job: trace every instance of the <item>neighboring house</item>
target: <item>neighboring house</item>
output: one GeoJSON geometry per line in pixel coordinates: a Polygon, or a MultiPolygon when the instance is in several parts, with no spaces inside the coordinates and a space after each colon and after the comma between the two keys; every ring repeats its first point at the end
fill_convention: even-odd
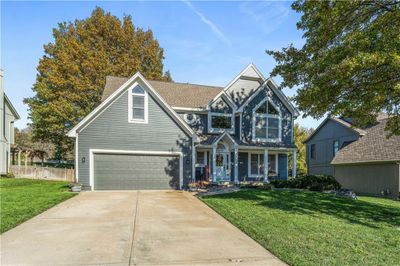
{"type": "Polygon", "coordinates": [[[378,124],[365,130],[366,132],[364,136],[340,150],[333,160],[332,165],[334,168],[334,177],[340,182],[344,188],[350,188],[357,192],[365,194],[389,196],[395,198],[399,197],[400,189],[400,136],[392,136],[387,138],[388,133],[384,130],[387,119],[379,120],[378,124]]]}
{"type": "Polygon", "coordinates": [[[325,174],[330,175],[334,175],[334,170],[331,161],[339,150],[352,142],[357,140],[366,133],[366,131],[352,126],[350,119],[329,117],[324,120],[308,138],[304,142],[306,145],[306,151],[307,173],[311,175],[325,174]]]}
{"type": "Polygon", "coordinates": [[[293,175],[296,176],[296,149],[293,132],[294,122],[298,112],[271,79],[265,79],[255,66],[250,64],[224,88],[184,83],[177,83],[147,80],[139,73],[130,78],[107,77],[102,103],[69,132],[68,136],[75,138],[76,148],[76,179],[87,189],[97,190],[106,189],[179,189],[196,180],[223,181],[238,182],[248,180],[268,181],[269,178],[288,178],[288,155],[293,154],[293,175]]]}
{"type": "Polygon", "coordinates": [[[0,131],[0,174],[4,174],[8,173],[8,169],[10,162],[10,149],[12,144],[14,144],[14,121],[18,120],[20,117],[8,98],[4,92],[3,83],[3,70],[0,70],[0,131]]]}
{"type": "Polygon", "coordinates": [[[400,154],[400,136],[393,136],[390,138],[386,138],[387,132],[384,131],[387,115],[383,114],[379,114],[377,118],[377,124],[362,129],[354,126],[351,119],[347,118],[339,118],[329,117],[324,120],[305,142],[306,146],[306,156],[308,174],[316,175],[321,174],[333,175],[341,184],[345,188],[349,188],[359,193],[377,195],[382,193],[386,194],[390,193],[390,196],[397,197],[400,190],[399,170],[400,154]]]}

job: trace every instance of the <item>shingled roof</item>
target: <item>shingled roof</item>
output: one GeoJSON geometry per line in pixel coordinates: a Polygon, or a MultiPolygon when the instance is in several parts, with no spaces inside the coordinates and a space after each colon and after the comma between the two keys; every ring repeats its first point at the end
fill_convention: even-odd
{"type": "Polygon", "coordinates": [[[388,132],[384,130],[387,120],[387,119],[382,120],[376,125],[370,128],[366,129],[366,134],[358,140],[341,149],[332,161],[331,164],[345,164],[369,162],[400,161],[400,136],[392,136],[389,138],[386,137],[388,132]]]}
{"type": "MultiPolygon", "coordinates": [[[[171,107],[198,108],[205,108],[210,101],[224,88],[221,87],[200,85],[187,83],[167,82],[161,81],[147,80],[150,84],[171,107]]],[[[106,84],[103,92],[102,99],[103,102],[106,99],[115,91],[129,79],[125,78],[110,76],[106,76],[106,84]]]]}

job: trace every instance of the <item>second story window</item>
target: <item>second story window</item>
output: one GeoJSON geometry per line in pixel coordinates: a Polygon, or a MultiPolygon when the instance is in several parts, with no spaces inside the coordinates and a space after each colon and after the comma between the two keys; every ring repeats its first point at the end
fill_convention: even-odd
{"type": "Polygon", "coordinates": [[[148,96],[146,91],[138,85],[137,85],[130,90],[129,101],[129,122],[138,123],[147,123],[148,113],[148,96]]]}
{"type": "Polygon", "coordinates": [[[209,116],[209,122],[210,132],[217,132],[215,133],[226,131],[233,131],[233,116],[232,114],[218,113],[210,113],[209,116]]]}
{"type": "Polygon", "coordinates": [[[271,102],[267,100],[262,103],[254,109],[253,114],[253,137],[257,142],[257,140],[268,141],[281,141],[281,115],[277,106],[276,106],[271,102]]]}
{"type": "Polygon", "coordinates": [[[311,144],[310,147],[310,158],[312,159],[316,159],[316,149],[315,144],[311,144]]]}
{"type": "Polygon", "coordinates": [[[337,140],[333,141],[333,156],[335,157],[337,153],[339,150],[339,142],[340,141],[337,140]]]}

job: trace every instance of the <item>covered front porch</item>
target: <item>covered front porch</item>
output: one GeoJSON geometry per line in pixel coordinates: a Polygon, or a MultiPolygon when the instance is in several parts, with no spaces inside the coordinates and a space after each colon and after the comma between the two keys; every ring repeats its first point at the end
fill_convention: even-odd
{"type": "Polygon", "coordinates": [[[289,155],[293,157],[291,176],[296,177],[296,148],[269,147],[268,144],[260,145],[243,145],[239,144],[228,134],[224,134],[211,143],[195,145],[195,176],[193,181],[224,182],[232,182],[236,183],[248,181],[268,182],[272,180],[280,179],[286,180],[289,176],[289,155]]]}

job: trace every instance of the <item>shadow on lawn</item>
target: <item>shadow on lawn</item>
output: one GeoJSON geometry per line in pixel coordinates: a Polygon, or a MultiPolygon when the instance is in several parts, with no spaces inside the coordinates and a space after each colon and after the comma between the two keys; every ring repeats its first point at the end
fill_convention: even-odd
{"type": "Polygon", "coordinates": [[[234,193],[212,196],[212,198],[229,199],[252,201],[256,204],[270,208],[292,213],[316,216],[322,214],[327,215],[353,223],[367,226],[377,228],[383,224],[398,227],[400,226],[400,203],[398,207],[383,205],[357,200],[336,197],[326,194],[311,192],[302,192],[286,190],[277,191],[248,190],[234,193]]]}

